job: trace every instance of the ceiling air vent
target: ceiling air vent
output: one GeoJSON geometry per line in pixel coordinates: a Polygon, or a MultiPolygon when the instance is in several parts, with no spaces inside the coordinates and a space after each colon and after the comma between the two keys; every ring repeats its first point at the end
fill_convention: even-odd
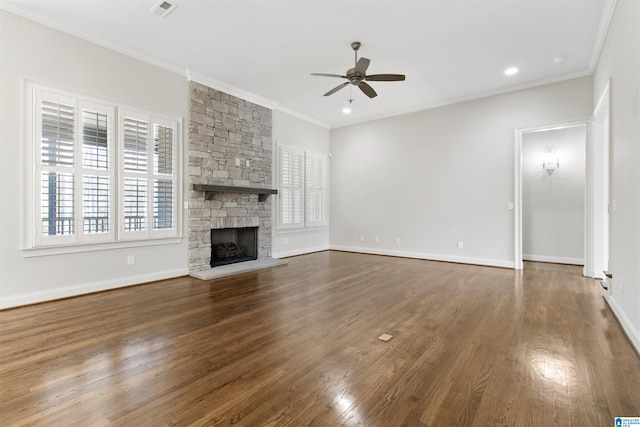
{"type": "Polygon", "coordinates": [[[176,5],[165,0],[161,0],[153,6],[149,11],[154,14],[163,18],[165,17],[176,8],[176,5]]]}

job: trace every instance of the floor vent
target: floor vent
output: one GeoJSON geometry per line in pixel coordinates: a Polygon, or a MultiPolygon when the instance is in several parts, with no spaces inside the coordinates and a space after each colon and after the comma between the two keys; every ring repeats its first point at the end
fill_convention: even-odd
{"type": "Polygon", "coordinates": [[[154,14],[163,18],[165,17],[176,8],[176,5],[165,0],[161,0],[153,6],[149,11],[154,14]]]}

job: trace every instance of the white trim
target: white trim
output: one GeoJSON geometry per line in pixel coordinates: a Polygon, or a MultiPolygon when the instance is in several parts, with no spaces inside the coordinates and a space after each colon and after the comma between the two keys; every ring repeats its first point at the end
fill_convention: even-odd
{"type": "Polygon", "coordinates": [[[179,66],[137,50],[126,48],[112,42],[95,36],[95,34],[88,33],[66,26],[39,14],[33,13],[20,7],[15,3],[8,3],[0,1],[0,9],[4,10],[24,18],[73,36],[85,41],[95,44],[149,64],[179,75],[185,76],[184,71],[184,67],[179,66]]]}
{"type": "Polygon", "coordinates": [[[560,264],[579,265],[584,265],[585,261],[584,258],[578,258],[562,257],[543,255],[527,254],[523,254],[523,260],[530,261],[552,263],[560,264]]]}
{"type": "Polygon", "coordinates": [[[608,31],[617,4],[617,0],[605,0],[604,2],[603,11],[596,36],[596,40],[594,44],[589,63],[589,69],[593,74],[599,59],[608,31]]]}
{"type": "MultiPolygon", "coordinates": [[[[610,198],[610,172],[611,118],[611,86],[612,80],[610,76],[605,83],[593,112],[589,142],[588,153],[592,155],[588,160],[588,184],[586,197],[587,207],[591,217],[588,223],[589,241],[587,256],[589,268],[585,268],[585,276],[594,277],[602,276],[602,270],[606,270],[610,251],[609,244],[609,224],[611,220],[609,208],[610,198]],[[602,108],[606,106],[607,123],[602,120],[602,108]],[[606,123],[606,133],[600,133],[598,129],[606,123]],[[600,183],[605,185],[600,187],[600,183]]],[[[613,288],[609,288],[610,295],[613,288]]]]}
{"type": "Polygon", "coordinates": [[[584,228],[585,260],[583,270],[583,276],[595,278],[596,276],[594,266],[595,255],[594,238],[594,207],[593,198],[594,178],[593,173],[595,160],[594,159],[594,136],[592,130],[594,121],[592,117],[589,124],[585,150],[586,159],[585,168],[586,175],[585,184],[585,215],[584,228]]]}
{"type": "Polygon", "coordinates": [[[522,249],[522,163],[522,136],[525,131],[516,128],[514,131],[515,135],[514,140],[514,212],[514,253],[513,268],[517,270],[523,270],[522,249]]]}
{"type": "Polygon", "coordinates": [[[85,284],[68,286],[52,289],[16,295],[8,297],[0,298],[0,309],[4,309],[43,302],[113,289],[135,285],[154,281],[167,279],[189,275],[188,268],[175,269],[110,280],[101,281],[85,284]]]}
{"type": "Polygon", "coordinates": [[[277,104],[274,109],[280,112],[287,114],[305,121],[318,126],[328,129],[332,127],[326,123],[308,116],[302,114],[281,106],[277,104]]]}
{"type": "Polygon", "coordinates": [[[604,298],[614,315],[617,319],[629,340],[631,344],[635,347],[636,352],[640,354],[640,332],[635,328],[633,324],[627,316],[624,311],[619,305],[616,300],[612,295],[606,294],[605,293],[604,298]]]}
{"type": "MultiPolygon", "coordinates": [[[[594,111],[594,117],[598,111],[602,108],[604,101],[609,97],[610,93],[610,89],[611,85],[612,77],[609,77],[606,81],[599,98],[593,111],[594,111]]],[[[608,108],[610,109],[610,100],[608,108]]]]}
{"type": "Polygon", "coordinates": [[[179,244],[182,242],[183,237],[173,237],[171,238],[163,238],[131,240],[125,240],[92,244],[67,245],[63,246],[46,246],[29,248],[25,247],[21,249],[22,255],[25,258],[76,253],[118,249],[127,248],[179,244]]]}
{"type": "Polygon", "coordinates": [[[326,251],[331,249],[329,245],[325,245],[305,248],[296,249],[287,251],[283,251],[275,252],[272,255],[273,258],[283,258],[301,255],[317,252],[326,251]]]}
{"type": "Polygon", "coordinates": [[[437,261],[466,264],[479,265],[493,267],[497,267],[513,269],[513,263],[508,260],[487,259],[471,257],[464,257],[445,255],[432,254],[419,252],[399,251],[348,246],[336,245],[330,245],[331,250],[369,254],[401,257],[437,261]]]}

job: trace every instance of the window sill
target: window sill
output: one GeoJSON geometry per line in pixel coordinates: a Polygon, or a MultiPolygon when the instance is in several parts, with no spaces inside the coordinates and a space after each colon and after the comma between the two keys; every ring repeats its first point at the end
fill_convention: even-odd
{"type": "Polygon", "coordinates": [[[276,229],[276,234],[280,234],[299,233],[312,232],[328,230],[328,225],[320,225],[301,227],[282,227],[276,229]]]}
{"type": "Polygon", "coordinates": [[[25,248],[21,249],[22,256],[26,258],[55,255],[71,254],[75,253],[86,252],[100,251],[127,248],[178,244],[182,242],[182,237],[171,237],[166,238],[109,242],[90,244],[83,244],[59,246],[48,246],[25,248]]]}

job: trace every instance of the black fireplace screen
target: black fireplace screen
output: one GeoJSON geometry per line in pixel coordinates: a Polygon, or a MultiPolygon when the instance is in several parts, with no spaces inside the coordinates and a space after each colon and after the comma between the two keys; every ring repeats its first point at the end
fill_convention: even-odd
{"type": "Polygon", "coordinates": [[[211,267],[258,259],[257,258],[258,227],[244,227],[240,228],[211,229],[211,267]]]}

